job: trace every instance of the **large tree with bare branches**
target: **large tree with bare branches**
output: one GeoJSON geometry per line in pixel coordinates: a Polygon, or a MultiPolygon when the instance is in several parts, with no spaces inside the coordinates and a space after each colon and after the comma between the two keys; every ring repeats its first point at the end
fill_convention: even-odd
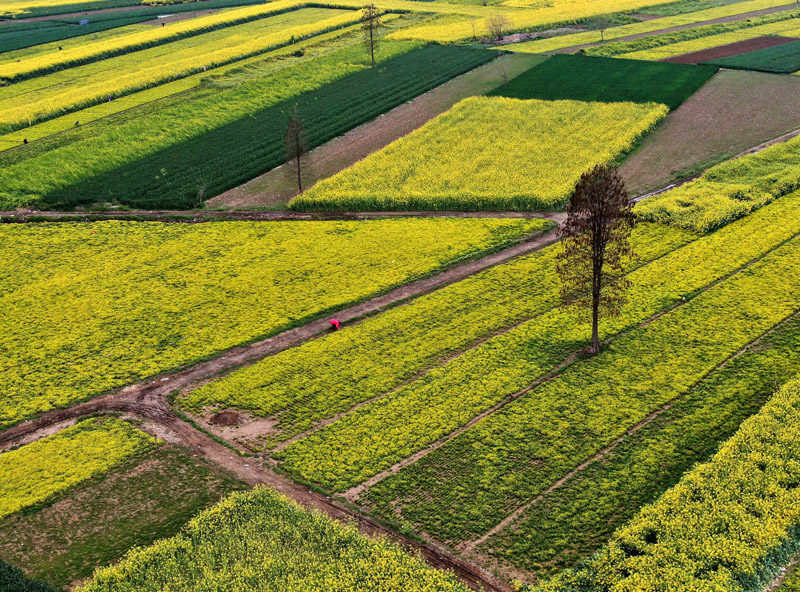
{"type": "Polygon", "coordinates": [[[567,206],[567,219],[559,229],[563,249],[559,256],[558,271],[562,281],[561,296],[565,304],[591,309],[592,317],[592,352],[597,353],[600,349],[598,325],[600,312],[612,317],[618,315],[626,300],[626,292],[630,283],[624,275],[626,266],[634,256],[629,240],[635,221],[633,210],[634,205],[615,166],[611,165],[599,165],[581,175],[567,206]]]}

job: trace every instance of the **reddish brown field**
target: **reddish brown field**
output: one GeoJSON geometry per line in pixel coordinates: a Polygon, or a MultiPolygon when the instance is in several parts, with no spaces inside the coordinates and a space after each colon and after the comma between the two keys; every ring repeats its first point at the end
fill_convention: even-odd
{"type": "Polygon", "coordinates": [[[711,60],[715,60],[739,55],[753,51],[785,44],[790,42],[797,41],[797,38],[770,36],[765,36],[752,39],[719,46],[717,47],[667,58],[661,61],[677,63],[696,64],[711,60]]]}

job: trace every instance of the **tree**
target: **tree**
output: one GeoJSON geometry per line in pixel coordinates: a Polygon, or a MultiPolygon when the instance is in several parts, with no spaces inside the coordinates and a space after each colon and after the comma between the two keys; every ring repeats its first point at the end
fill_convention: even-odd
{"type": "Polygon", "coordinates": [[[506,30],[510,25],[510,21],[504,14],[494,14],[486,18],[486,24],[492,39],[499,41],[503,38],[506,30]]]}
{"type": "Polygon", "coordinates": [[[362,7],[361,27],[365,35],[365,44],[370,53],[371,57],[372,67],[376,66],[375,55],[375,50],[378,43],[377,34],[377,30],[384,26],[380,19],[380,12],[374,4],[370,4],[362,7]]]}
{"type": "Polygon", "coordinates": [[[562,302],[582,308],[592,308],[592,351],[597,354],[600,350],[598,326],[599,315],[601,311],[613,317],[618,315],[626,300],[626,291],[630,283],[623,275],[627,263],[635,257],[629,243],[630,234],[635,224],[633,209],[634,205],[615,166],[611,165],[599,165],[581,175],[567,206],[567,218],[557,232],[562,239],[563,250],[559,255],[557,269],[562,281],[561,292],[562,302]]]}
{"type": "Polygon", "coordinates": [[[287,128],[285,142],[286,146],[287,164],[292,165],[296,168],[298,190],[298,194],[302,193],[303,189],[302,185],[301,164],[304,157],[307,151],[307,144],[305,134],[305,129],[301,121],[297,105],[290,116],[287,128]]]}
{"type": "Polygon", "coordinates": [[[604,42],[604,31],[612,25],[611,21],[606,18],[601,17],[595,21],[596,28],[600,31],[601,35],[601,42],[604,42]]]}

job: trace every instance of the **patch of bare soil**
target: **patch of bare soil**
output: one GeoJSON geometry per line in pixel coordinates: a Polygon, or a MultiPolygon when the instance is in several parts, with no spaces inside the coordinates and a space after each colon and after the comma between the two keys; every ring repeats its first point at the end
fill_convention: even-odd
{"type": "Polygon", "coordinates": [[[755,145],[763,143],[800,128],[800,77],[754,72],[726,70],[718,73],[702,88],[668,116],[664,123],[645,138],[642,144],[622,165],[620,169],[628,187],[634,193],[643,193],[697,173],[713,165],[740,154],[755,145]]]}
{"type": "Polygon", "coordinates": [[[190,19],[202,16],[205,16],[219,12],[220,9],[213,9],[193,11],[176,13],[177,14],[169,14],[169,7],[165,5],[164,10],[165,16],[142,22],[137,24],[157,26],[190,19]]]}
{"type": "Polygon", "coordinates": [[[235,426],[243,422],[240,414],[234,411],[222,411],[211,416],[209,420],[211,424],[222,426],[235,426]]]}
{"type": "Polygon", "coordinates": [[[761,49],[777,46],[796,41],[797,38],[772,36],[765,36],[756,38],[728,44],[695,52],[680,55],[667,58],[661,61],[677,63],[696,64],[711,60],[716,60],[739,55],[761,49]]]}
{"type": "MultiPolygon", "coordinates": [[[[543,58],[537,56],[517,54],[504,56],[458,77],[311,151],[308,156],[309,165],[304,184],[307,187],[346,168],[397,139],[415,130],[436,116],[446,111],[462,99],[487,92],[521,73],[543,58]]],[[[296,183],[290,169],[285,166],[280,166],[236,188],[230,190],[206,202],[208,207],[246,208],[270,206],[286,202],[296,194],[296,183]]]]}

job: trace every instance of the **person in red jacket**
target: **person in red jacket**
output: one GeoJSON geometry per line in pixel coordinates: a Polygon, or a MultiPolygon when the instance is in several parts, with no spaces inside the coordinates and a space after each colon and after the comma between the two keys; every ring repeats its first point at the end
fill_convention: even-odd
{"type": "Polygon", "coordinates": [[[340,328],[340,322],[336,319],[334,318],[330,320],[330,323],[334,331],[339,330],[340,328]]]}

